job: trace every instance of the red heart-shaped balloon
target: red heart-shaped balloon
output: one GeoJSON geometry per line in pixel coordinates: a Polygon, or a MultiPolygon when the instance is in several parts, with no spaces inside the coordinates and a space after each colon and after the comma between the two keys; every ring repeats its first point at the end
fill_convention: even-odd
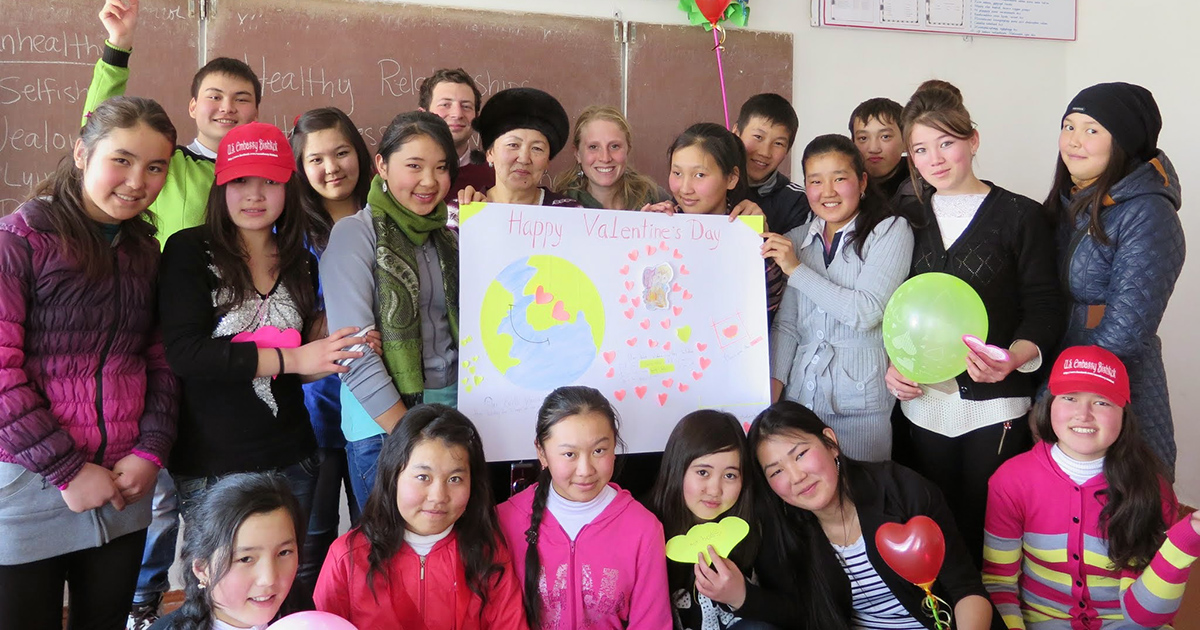
{"type": "Polygon", "coordinates": [[[732,0],[695,0],[696,6],[708,21],[715,26],[718,21],[723,17],[725,12],[731,1],[732,0]]]}
{"type": "Polygon", "coordinates": [[[927,516],[916,516],[903,525],[896,523],[887,523],[879,527],[875,537],[876,545],[882,558],[896,573],[908,581],[919,586],[926,587],[935,581],[943,563],[945,552],[945,542],[943,534],[937,523],[927,516]]]}

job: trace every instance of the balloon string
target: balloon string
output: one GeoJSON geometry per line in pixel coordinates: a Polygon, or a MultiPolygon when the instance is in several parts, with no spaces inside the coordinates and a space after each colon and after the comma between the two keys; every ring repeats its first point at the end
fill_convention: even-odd
{"type": "Polygon", "coordinates": [[[949,604],[940,598],[932,594],[931,589],[925,588],[927,597],[923,600],[923,608],[929,616],[933,618],[937,630],[950,630],[952,621],[952,617],[949,604]],[[940,603],[942,607],[937,606],[940,603]]]}
{"type": "Polygon", "coordinates": [[[716,54],[719,76],[725,123],[726,129],[730,128],[729,117],[729,110],[728,106],[725,80],[722,60],[723,42],[725,38],[725,33],[723,28],[719,25],[715,25],[712,30],[714,38],[714,50],[716,54]]]}

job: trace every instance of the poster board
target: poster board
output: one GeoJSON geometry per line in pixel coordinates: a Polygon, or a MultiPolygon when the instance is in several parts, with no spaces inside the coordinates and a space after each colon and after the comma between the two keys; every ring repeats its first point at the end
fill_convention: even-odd
{"type": "Polygon", "coordinates": [[[462,274],[460,281],[459,409],[479,426],[489,461],[532,459],[537,412],[545,396],[556,387],[575,384],[596,387],[610,400],[622,418],[621,433],[629,452],[661,451],[674,425],[685,414],[701,408],[724,409],[746,423],[770,403],[764,264],[760,254],[761,217],[730,222],[727,216],[696,216],[501,204],[473,204],[461,210],[460,249],[462,274]]]}
{"type": "Polygon", "coordinates": [[[1074,41],[1076,37],[1077,0],[813,0],[813,9],[818,25],[923,32],[1074,41]]]}

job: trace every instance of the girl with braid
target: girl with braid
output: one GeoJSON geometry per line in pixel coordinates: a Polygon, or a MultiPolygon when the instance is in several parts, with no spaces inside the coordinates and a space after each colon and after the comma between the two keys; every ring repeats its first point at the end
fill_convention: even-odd
{"type": "Polygon", "coordinates": [[[632,498],[632,494],[610,483],[615,461],[615,451],[620,442],[617,417],[610,403],[595,388],[567,385],[551,392],[540,407],[536,429],[535,445],[542,468],[537,483],[498,507],[499,524],[514,558],[517,577],[523,581],[525,610],[529,628],[551,630],[618,628],[659,630],[673,626],[669,600],[663,528],[652,513],[632,498]]]}

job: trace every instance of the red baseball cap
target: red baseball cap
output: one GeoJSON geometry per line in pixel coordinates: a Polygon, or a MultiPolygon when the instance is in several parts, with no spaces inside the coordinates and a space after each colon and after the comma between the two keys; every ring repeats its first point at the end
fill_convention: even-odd
{"type": "Polygon", "coordinates": [[[215,168],[216,184],[221,185],[241,177],[258,176],[278,182],[287,182],[295,171],[295,159],[289,144],[282,131],[272,124],[253,122],[236,127],[228,132],[220,143],[215,168]]]}
{"type": "Polygon", "coordinates": [[[1125,365],[1114,353],[1097,346],[1074,346],[1063,351],[1056,361],[1049,379],[1049,391],[1054,396],[1076,392],[1086,392],[1103,396],[1121,407],[1126,406],[1130,399],[1130,384],[1125,365]]]}

